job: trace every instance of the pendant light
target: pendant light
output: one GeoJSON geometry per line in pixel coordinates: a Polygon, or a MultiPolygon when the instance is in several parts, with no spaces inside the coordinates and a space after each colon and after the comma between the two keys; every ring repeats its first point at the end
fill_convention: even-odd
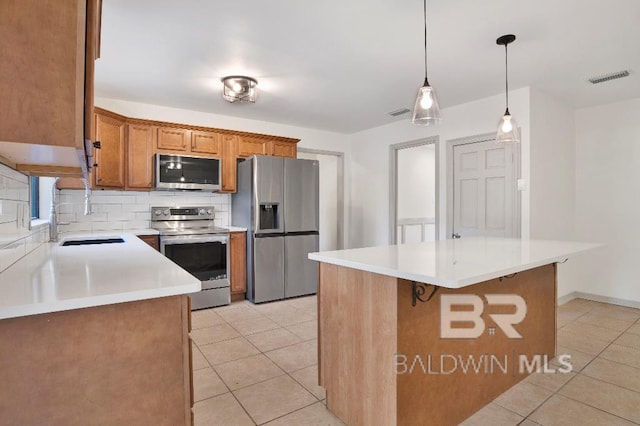
{"type": "Polygon", "coordinates": [[[412,123],[419,125],[430,125],[439,123],[442,119],[438,101],[435,90],[429,85],[427,74],[427,25],[426,4],[426,0],[424,0],[424,47],[425,79],[422,87],[419,89],[414,106],[412,118],[412,123]]]}
{"type": "Polygon", "coordinates": [[[517,123],[511,115],[509,111],[508,101],[509,97],[508,84],[508,65],[507,46],[515,40],[517,36],[510,34],[499,37],[496,41],[496,44],[505,46],[505,81],[506,103],[506,109],[504,114],[498,124],[498,128],[496,136],[496,143],[520,143],[520,137],[517,123]]]}

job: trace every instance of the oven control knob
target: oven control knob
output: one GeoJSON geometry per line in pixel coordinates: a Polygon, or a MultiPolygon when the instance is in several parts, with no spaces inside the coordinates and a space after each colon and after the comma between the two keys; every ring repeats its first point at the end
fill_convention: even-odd
{"type": "Polygon", "coordinates": [[[164,215],[168,216],[170,212],[169,211],[168,209],[165,209],[163,212],[164,215]]]}
{"type": "Polygon", "coordinates": [[[212,209],[208,209],[207,212],[207,214],[211,215],[213,213],[212,209]]]}
{"type": "Polygon", "coordinates": [[[198,215],[204,215],[205,213],[205,209],[201,208],[198,213],[200,214],[198,215]]]}
{"type": "Polygon", "coordinates": [[[158,216],[162,214],[162,211],[160,210],[155,210],[154,213],[157,217],[158,216]]]}

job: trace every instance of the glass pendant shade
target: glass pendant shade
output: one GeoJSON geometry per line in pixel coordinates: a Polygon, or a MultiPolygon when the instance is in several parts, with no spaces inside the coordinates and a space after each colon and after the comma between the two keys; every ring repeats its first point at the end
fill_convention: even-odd
{"type": "Polygon", "coordinates": [[[435,90],[425,81],[424,85],[419,89],[417,95],[413,110],[412,121],[413,124],[422,125],[430,125],[437,124],[442,121],[442,119],[437,96],[435,90]]]}
{"type": "Polygon", "coordinates": [[[520,137],[517,124],[515,120],[511,115],[507,109],[503,117],[499,120],[497,133],[496,136],[496,143],[516,143],[520,142],[520,137]]]}

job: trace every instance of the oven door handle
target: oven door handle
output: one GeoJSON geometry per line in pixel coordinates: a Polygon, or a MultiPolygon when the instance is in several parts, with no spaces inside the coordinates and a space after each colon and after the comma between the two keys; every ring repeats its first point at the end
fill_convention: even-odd
{"type": "Polygon", "coordinates": [[[200,243],[217,242],[227,244],[228,240],[228,236],[221,236],[185,236],[165,237],[161,237],[161,243],[164,245],[181,244],[200,243]]]}

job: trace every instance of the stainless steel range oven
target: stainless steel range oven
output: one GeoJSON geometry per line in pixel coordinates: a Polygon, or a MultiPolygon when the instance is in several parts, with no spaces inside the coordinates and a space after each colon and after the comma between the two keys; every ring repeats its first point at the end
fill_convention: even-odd
{"type": "Polygon", "coordinates": [[[175,263],[202,281],[202,290],[197,293],[190,294],[192,310],[224,305],[228,305],[230,301],[228,231],[214,226],[214,207],[210,206],[198,207],[152,207],[152,227],[160,231],[160,249],[163,254],[175,263]]]}

